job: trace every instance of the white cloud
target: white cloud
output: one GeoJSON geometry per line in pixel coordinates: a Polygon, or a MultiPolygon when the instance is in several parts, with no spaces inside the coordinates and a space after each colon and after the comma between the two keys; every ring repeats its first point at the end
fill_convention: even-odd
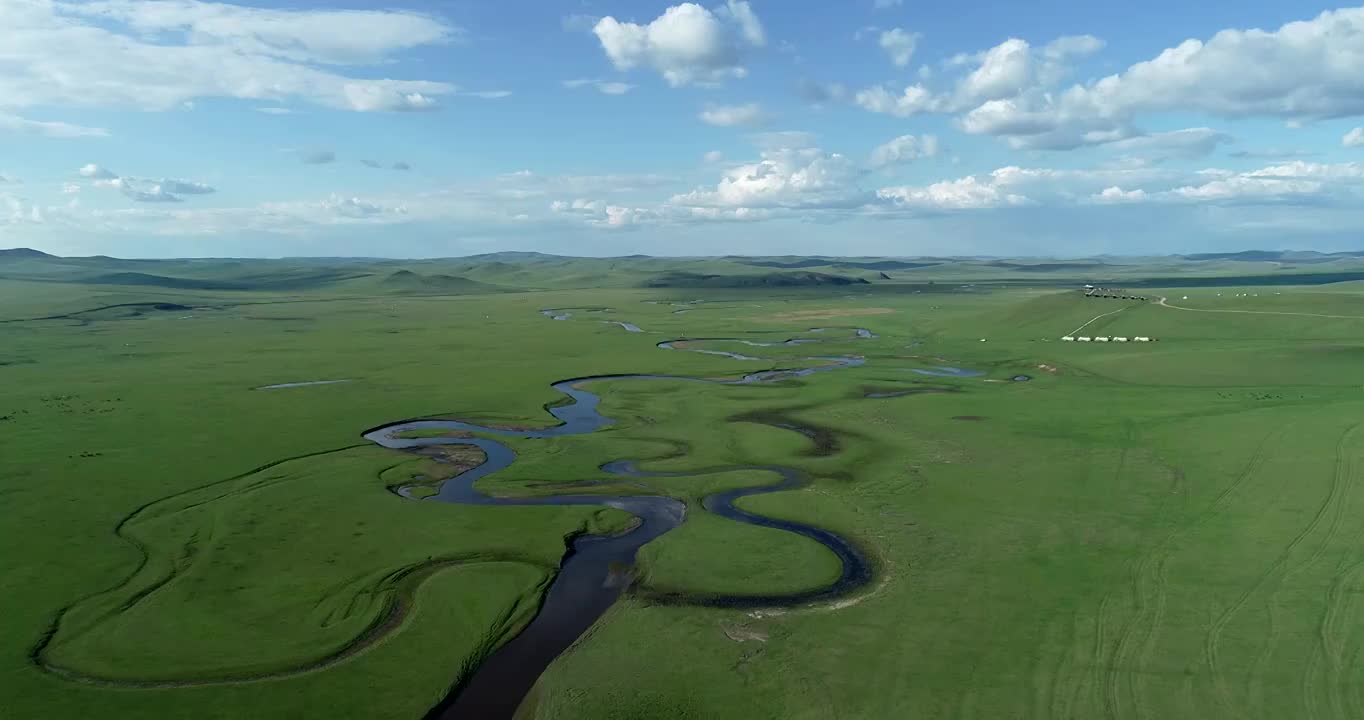
{"type": "Polygon", "coordinates": [[[917,137],[913,135],[901,135],[879,146],[872,151],[869,162],[872,168],[879,168],[906,163],[922,158],[936,156],[939,151],[939,143],[937,137],[933,135],[923,135],[917,137]]]}
{"type": "Polygon", "coordinates": [[[463,32],[432,16],[412,12],[357,10],[279,10],[211,2],[191,2],[172,0],[101,0],[76,3],[60,2],[61,13],[123,24],[140,34],[179,33],[195,44],[227,46],[239,51],[317,64],[351,65],[381,62],[394,52],[449,41],[463,32]]]}
{"type": "Polygon", "coordinates": [[[1078,36],[1062,36],[1045,46],[1042,51],[1043,56],[1049,59],[1058,60],[1088,56],[1101,50],[1106,44],[1100,39],[1090,35],[1082,35],[1078,36]]]}
{"type": "Polygon", "coordinates": [[[266,107],[260,107],[256,108],[256,111],[264,114],[277,115],[287,115],[292,114],[295,112],[289,108],[268,106],[266,107]]]}
{"type": "MultiPolygon", "coordinates": [[[[109,130],[102,128],[81,126],[57,121],[37,121],[0,111],[0,134],[7,133],[22,135],[34,135],[58,138],[102,137],[109,136],[109,130]]],[[[0,97],[0,107],[4,106],[5,100],[0,97]]],[[[0,87],[4,82],[3,77],[0,77],[0,87]]]]}
{"type": "Polygon", "coordinates": [[[897,96],[883,86],[877,86],[856,92],[854,102],[861,107],[872,112],[891,114],[898,117],[908,117],[927,112],[937,112],[945,109],[943,98],[937,96],[921,85],[916,84],[906,87],[903,93],[897,96]]]}
{"type": "Polygon", "coordinates": [[[713,150],[705,153],[703,157],[704,162],[711,164],[719,163],[725,158],[722,152],[717,150],[713,150]]]}
{"type": "Polygon", "coordinates": [[[1050,148],[1121,139],[1127,135],[1115,133],[1105,138],[1086,139],[1085,134],[1094,130],[1111,130],[1110,123],[1101,123],[1066,135],[1048,134],[1057,124],[1032,106],[1051,101],[1050,96],[1036,89],[1056,83],[1069,72],[1067,61],[1097,51],[1104,44],[1093,36],[1064,36],[1038,49],[1021,39],[1011,38],[980,53],[961,53],[945,61],[942,66],[958,74],[952,89],[937,91],[924,84],[936,74],[925,65],[920,72],[921,81],[907,86],[901,93],[880,85],[856,92],[854,103],[869,111],[907,117],[928,113],[966,113],[959,118],[959,125],[967,132],[1008,136],[1016,147],[1050,148]],[[962,76],[961,69],[973,67],[962,76]]]}
{"type": "Polygon", "coordinates": [[[1138,125],[1143,116],[1159,113],[1198,113],[1226,117],[1265,117],[1299,125],[1319,119],[1364,115],[1364,88],[1357,68],[1364,66],[1364,7],[1326,11],[1311,19],[1288,23],[1275,30],[1222,30],[1205,41],[1189,39],[1119,73],[1066,88],[1061,85],[1074,59],[1099,51],[1103,42],[1089,36],[1062,37],[1037,49],[1016,37],[981,53],[957,55],[943,66],[964,73],[950,89],[940,90],[913,84],[901,94],[885,88],[869,88],[857,94],[858,104],[866,109],[904,117],[930,112],[955,114],[965,132],[998,136],[1020,149],[1063,149],[1110,143],[1146,135],[1138,125]]]}
{"type": "Polygon", "coordinates": [[[1028,202],[1025,197],[1005,191],[996,183],[969,176],[956,180],[943,181],[926,186],[885,187],[877,191],[877,196],[900,207],[924,209],[953,210],[981,209],[1023,205],[1028,202]]]}
{"type": "Polygon", "coordinates": [[[1027,42],[1014,37],[984,52],[979,65],[962,82],[958,93],[973,101],[989,101],[1009,97],[1016,94],[1034,82],[1036,70],[1031,48],[1027,42]]]}
{"type": "MultiPolygon", "coordinates": [[[[1166,112],[1199,113],[1232,117],[1272,117],[1299,125],[1313,119],[1364,115],[1364,87],[1356,70],[1364,64],[1364,7],[1325,12],[1313,19],[1285,24],[1276,31],[1224,30],[1205,42],[1190,39],[1118,74],[1059,91],[1053,88],[1055,78],[1039,76],[1036,81],[982,104],[961,119],[966,131],[1004,136],[1016,147],[1062,148],[1107,142],[1139,134],[1134,123],[1143,114],[1166,112]]],[[[1070,41],[1064,51],[1088,50],[1087,44],[1070,41]]]]}
{"type": "Polygon", "coordinates": [[[83,166],[78,170],[78,174],[83,177],[99,180],[113,179],[118,177],[115,173],[96,164],[91,163],[83,166]]]}
{"type": "Polygon", "coordinates": [[[680,207],[720,208],[850,208],[865,204],[871,197],[856,184],[862,172],[845,156],[815,148],[779,148],[762,151],[760,160],[728,169],[714,188],[701,188],[671,197],[669,204],[680,207]]]}
{"type": "Polygon", "coordinates": [[[763,125],[769,121],[769,116],[756,102],[742,105],[712,105],[699,114],[699,118],[707,124],[720,127],[747,126],[751,127],[763,125]]]}
{"type": "Polygon", "coordinates": [[[1314,195],[1319,193],[1324,189],[1322,183],[1312,180],[1253,177],[1246,175],[1238,175],[1229,178],[1214,180],[1197,186],[1183,186],[1170,191],[1170,196],[1192,200],[1213,201],[1247,200],[1251,199],[1264,200],[1294,196],[1314,195]]]}
{"type": "Polygon", "coordinates": [[[920,34],[912,33],[897,27],[880,33],[879,44],[897,67],[904,67],[908,66],[913,56],[920,34]]]}
{"type": "Polygon", "coordinates": [[[1060,207],[1090,205],[1116,205],[1142,202],[1193,203],[1211,206],[1229,204],[1243,205],[1310,201],[1347,207],[1364,200],[1364,163],[1323,164],[1295,161],[1244,172],[1211,168],[1193,173],[1152,167],[1093,169],[1064,169],[1001,167],[987,174],[919,186],[889,187],[878,190],[878,197],[904,209],[978,209],[1025,206],[1060,207]]]}
{"type": "Polygon", "coordinates": [[[717,13],[720,17],[729,19],[738,24],[745,40],[754,47],[762,47],[766,45],[766,39],[765,32],[761,23],[746,0],[726,0],[726,5],[717,9],[717,13]]]}
{"type": "Polygon", "coordinates": [[[63,183],[62,188],[63,194],[73,195],[81,192],[81,186],[77,184],[67,182],[69,183],[63,183]]]}
{"type": "Polygon", "coordinates": [[[1141,189],[1126,191],[1117,186],[1111,186],[1092,196],[1094,202],[1105,203],[1121,203],[1140,202],[1146,199],[1147,195],[1145,191],[1141,189]]]}
{"type": "Polygon", "coordinates": [[[1364,66],[1364,7],[1324,12],[1312,20],[1287,23],[1276,31],[1248,30],[1223,30],[1206,42],[1190,39],[1159,54],[1155,59],[1135,64],[1122,73],[1076,89],[1078,95],[1100,109],[1129,113],[1149,111],[1200,111],[1218,115],[1279,117],[1285,119],[1304,119],[1353,115],[1364,112],[1364,86],[1359,81],[1358,67],[1364,66]]]}
{"type": "Polygon", "coordinates": [[[1346,147],[1364,147],[1364,127],[1356,127],[1345,134],[1342,139],[1342,145],[1346,147]]]}
{"type": "Polygon", "coordinates": [[[727,78],[745,77],[747,71],[741,60],[746,48],[762,46],[765,41],[760,24],[746,2],[731,0],[715,13],[695,3],[684,3],[667,8],[663,14],[646,25],[619,21],[610,16],[599,19],[593,30],[608,58],[617,69],[623,71],[649,66],[659,72],[669,84],[675,87],[698,83],[715,83],[727,78]]]}
{"type": "Polygon", "coordinates": [[[395,53],[452,39],[459,29],[427,15],[400,11],[272,10],[209,2],[111,0],[96,2],[38,1],[17,3],[10,0],[4,6],[6,72],[0,74],[0,108],[57,107],[122,107],[147,110],[171,110],[197,98],[218,97],[274,101],[298,99],[339,109],[363,111],[432,109],[438,96],[454,93],[455,87],[442,82],[351,77],[332,68],[389,61],[395,53]]]}
{"type": "Polygon", "coordinates": [[[1351,181],[1364,179],[1364,163],[1352,162],[1333,164],[1316,163],[1296,160],[1290,162],[1269,166],[1245,174],[1250,177],[1291,178],[1306,178],[1337,181],[1351,181]]]}

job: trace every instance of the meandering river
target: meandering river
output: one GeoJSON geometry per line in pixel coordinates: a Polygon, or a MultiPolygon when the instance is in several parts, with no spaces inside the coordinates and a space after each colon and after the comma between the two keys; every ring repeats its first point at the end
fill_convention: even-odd
{"type": "MultiPolygon", "coordinates": [[[[639,522],[629,531],[613,536],[583,535],[573,540],[536,616],[517,636],[494,651],[429,714],[429,718],[511,718],[542,672],[603,614],[632,580],[628,572],[639,548],[683,523],[688,508],[682,501],[664,496],[566,494],[511,498],[484,495],[473,486],[479,479],[512,465],[517,457],[510,447],[490,438],[425,437],[408,439],[400,436],[411,431],[445,430],[524,438],[544,438],[591,433],[614,422],[599,411],[600,398],[585,387],[600,382],[678,380],[735,385],[763,383],[861,365],[859,356],[799,358],[804,362],[823,362],[813,367],[768,370],[729,380],[660,375],[614,375],[568,379],[552,385],[572,401],[548,410],[561,424],[537,430],[505,429],[452,420],[412,420],[379,427],[364,433],[365,438],[386,448],[409,450],[438,445],[472,445],[486,453],[485,462],[443,482],[427,501],[500,506],[553,505],[585,505],[611,507],[631,513],[639,522]]],[[[872,574],[868,561],[851,542],[827,530],[797,522],[776,519],[738,508],[735,503],[744,497],[793,489],[808,481],[799,469],[777,465],[715,467],[692,473],[662,473],[639,470],[633,460],[617,460],[601,466],[609,474],[637,477],[677,477],[738,470],[770,472],[774,482],[707,495],[701,503],[706,510],[734,521],[791,532],[819,542],[835,554],[841,562],[840,576],[828,586],[791,594],[675,596],[657,598],[660,602],[736,607],[762,607],[799,604],[836,598],[868,582],[872,574]]],[[[758,360],[754,357],[677,345],[679,340],[659,343],[658,347],[724,355],[741,360],[758,360]]],[[[709,338],[763,346],[804,344],[808,339],[774,343],[757,343],[728,338],[709,338]]],[[[784,421],[780,426],[800,432],[804,429],[784,421]]],[[[398,494],[412,498],[411,488],[401,487],[398,494]]],[[[858,330],[855,337],[873,337],[869,332],[858,330]]]]}

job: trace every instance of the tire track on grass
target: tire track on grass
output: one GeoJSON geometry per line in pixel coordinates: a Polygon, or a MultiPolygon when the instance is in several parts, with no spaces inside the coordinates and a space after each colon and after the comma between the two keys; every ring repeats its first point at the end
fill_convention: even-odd
{"type": "MultiPolygon", "coordinates": [[[[1144,703],[1145,691],[1142,669],[1147,664],[1156,644],[1164,619],[1168,596],[1168,564],[1176,548],[1176,540],[1201,526],[1221,511],[1228,500],[1261,466],[1266,456],[1265,448],[1274,432],[1261,439],[1246,467],[1201,513],[1185,525],[1173,528],[1139,559],[1131,576],[1131,587],[1135,616],[1126,624],[1109,660],[1104,699],[1105,717],[1119,718],[1127,714],[1123,711],[1130,707],[1137,718],[1150,717],[1149,707],[1144,703]],[[1128,702],[1121,702],[1126,694],[1128,702]]],[[[1119,475],[1127,457],[1125,451],[1120,460],[1119,475]]],[[[1177,483],[1180,471],[1175,470],[1177,483]]]]}
{"type": "MultiPolygon", "coordinates": [[[[1331,487],[1306,527],[1299,531],[1276,557],[1267,570],[1227,608],[1213,623],[1205,639],[1205,659],[1221,704],[1230,709],[1236,709],[1230,688],[1223,677],[1219,664],[1219,644],[1222,633],[1251,597],[1273,580],[1281,584],[1293,567],[1288,562],[1291,556],[1306,539],[1320,527],[1323,521],[1336,510],[1337,514],[1344,488],[1340,472],[1333,474],[1331,487]]],[[[1308,719],[1319,717],[1315,706],[1310,700],[1307,704],[1308,719]]],[[[1356,426],[1351,426],[1338,442],[1337,453],[1341,452],[1345,440],[1356,426]]],[[[1311,669],[1304,676],[1304,700],[1309,697],[1307,693],[1311,669]]],[[[1339,526],[1337,521],[1327,525],[1327,536],[1324,542],[1329,542],[1333,528],[1339,526]]]]}
{"type": "MultiPolygon", "coordinates": [[[[1317,698],[1312,701],[1319,704],[1317,674],[1323,674],[1324,690],[1333,718],[1360,717],[1359,713],[1347,714],[1346,706],[1350,705],[1357,711],[1356,703],[1345,696],[1342,669],[1345,663],[1345,646],[1350,635],[1348,622],[1350,611],[1354,607],[1355,593],[1345,592],[1345,588],[1361,566],[1360,561],[1348,566],[1348,554],[1338,562],[1325,598],[1325,606],[1317,628],[1317,643],[1309,657],[1308,669],[1304,676],[1304,699],[1317,698]]],[[[1355,465],[1345,452],[1346,441],[1358,426],[1352,426],[1343,435],[1337,446],[1335,476],[1348,478],[1350,487],[1356,478],[1355,465]]],[[[1332,530],[1304,569],[1319,559],[1334,536],[1344,512],[1344,502],[1334,515],[1332,530]]]]}

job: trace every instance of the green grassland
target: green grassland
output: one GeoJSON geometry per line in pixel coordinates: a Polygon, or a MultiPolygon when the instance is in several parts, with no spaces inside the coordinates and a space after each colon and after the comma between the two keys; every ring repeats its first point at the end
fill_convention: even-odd
{"type": "MultiPolygon", "coordinates": [[[[475,507],[403,500],[388,489],[440,471],[430,460],[377,448],[359,433],[397,419],[434,416],[516,426],[547,426],[557,379],[639,372],[717,378],[811,362],[803,357],[860,354],[866,365],[766,385],[728,386],[669,380],[589,383],[615,424],[589,435],[507,440],[520,459],[479,484],[484,492],[513,495],[563,491],[668,494],[689,502],[687,523],[641,550],[638,585],[544,675],[520,715],[539,718],[1364,717],[1364,428],[1364,286],[1354,283],[1142,289],[1173,304],[1086,298],[1065,284],[1100,270],[1080,262],[938,260],[834,259],[578,259],[505,255],[435,261],[127,261],[0,258],[0,334],[0,498],[3,502],[0,717],[417,717],[531,617],[573,533],[620,531],[630,518],[594,507],[475,507]],[[837,561],[825,547],[789,533],[734,523],[706,513],[699,498],[720,490],[774,482],[770,472],[716,469],[776,463],[811,477],[808,487],[740,500],[743,509],[821,526],[851,539],[874,561],[874,582],[834,604],[746,611],[650,603],[651,593],[783,593],[820,587],[838,574],[837,561]],[[868,285],[640,287],[667,273],[762,275],[790,270],[868,279],[868,285]],[[804,346],[699,345],[763,357],[755,362],[654,347],[676,338],[827,339],[804,346]],[[1089,321],[1086,334],[1157,337],[1147,344],[1070,344],[1059,339],[1089,321]],[[617,478],[598,468],[620,458],[683,477],[617,478]],[[985,371],[978,377],[934,377],[912,372],[944,365],[985,371]],[[820,429],[819,441],[769,424],[775,419],[820,429]],[[593,307],[556,322],[539,310],[593,307]],[[267,385],[318,380],[346,383],[260,390],[267,385]],[[872,400],[867,390],[912,393],[872,400]]],[[[1087,262],[1112,277],[1149,278],[1353,271],[1350,257],[1251,257],[1087,262]]]]}

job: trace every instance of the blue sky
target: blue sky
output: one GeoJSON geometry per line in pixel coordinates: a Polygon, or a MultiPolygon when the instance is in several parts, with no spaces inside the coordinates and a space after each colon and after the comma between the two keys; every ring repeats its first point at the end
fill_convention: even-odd
{"type": "Polygon", "coordinates": [[[29,246],[57,253],[131,256],[322,255],[445,256],[513,249],[579,254],[1138,254],[1258,248],[1359,249],[1364,211],[1364,9],[1294,2],[1148,2],[1129,7],[1077,2],[928,4],[914,0],[647,2],[393,2],[378,10],[360,1],[228,4],[185,0],[0,1],[0,246],[29,246]]]}

